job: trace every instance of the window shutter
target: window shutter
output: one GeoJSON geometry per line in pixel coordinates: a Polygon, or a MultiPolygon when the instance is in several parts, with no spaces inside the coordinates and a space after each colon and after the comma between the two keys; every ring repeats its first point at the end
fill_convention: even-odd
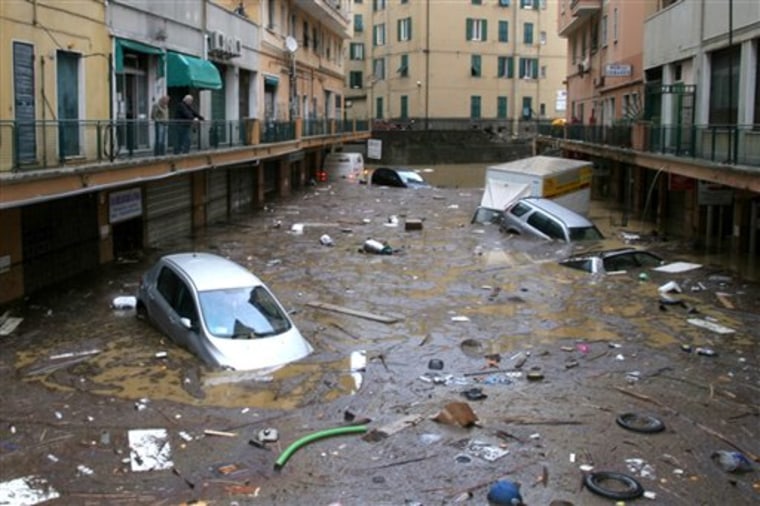
{"type": "Polygon", "coordinates": [[[509,78],[513,78],[514,76],[514,60],[512,57],[508,57],[507,62],[507,77],[509,78]]]}
{"type": "Polygon", "coordinates": [[[487,20],[484,19],[481,21],[482,25],[482,36],[481,40],[484,41],[488,40],[487,39],[487,20]]]}
{"type": "Polygon", "coordinates": [[[467,18],[466,21],[466,40],[470,41],[473,37],[473,19],[471,18],[467,18]]]}

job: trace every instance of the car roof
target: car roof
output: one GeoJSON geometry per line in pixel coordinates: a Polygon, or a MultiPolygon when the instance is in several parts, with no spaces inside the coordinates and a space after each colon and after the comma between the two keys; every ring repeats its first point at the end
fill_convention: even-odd
{"type": "Polygon", "coordinates": [[[161,259],[183,272],[190,278],[198,291],[205,291],[232,288],[240,288],[258,286],[263,284],[259,278],[242,266],[228,259],[211,253],[195,252],[191,253],[178,253],[165,256],[161,259]]]}
{"type": "Polygon", "coordinates": [[[537,197],[524,197],[517,202],[526,202],[534,207],[538,208],[560,219],[566,223],[569,228],[594,226],[589,219],[549,199],[537,197]]]}
{"type": "Polygon", "coordinates": [[[606,250],[591,250],[573,255],[565,259],[567,261],[572,261],[593,258],[599,258],[603,259],[626,253],[637,252],[651,255],[657,258],[661,258],[659,255],[648,250],[635,247],[623,247],[619,248],[606,250]]]}

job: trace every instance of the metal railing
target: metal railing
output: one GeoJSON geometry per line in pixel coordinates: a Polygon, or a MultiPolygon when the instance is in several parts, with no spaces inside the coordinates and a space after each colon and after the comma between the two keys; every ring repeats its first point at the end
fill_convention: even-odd
{"type": "Polygon", "coordinates": [[[297,133],[296,122],[286,121],[260,122],[254,119],[241,120],[181,121],[174,120],[161,123],[142,120],[98,120],[0,121],[0,171],[36,170],[89,163],[106,163],[129,159],[176,155],[193,152],[231,148],[249,145],[295,141],[297,136],[330,135],[332,131],[337,135],[369,131],[367,121],[341,122],[333,128],[330,123],[338,120],[310,120],[302,122],[301,131],[297,133]]]}
{"type": "Polygon", "coordinates": [[[760,124],[746,125],[725,125],[721,124],[684,126],[680,125],[660,125],[649,122],[638,122],[616,125],[604,126],[581,124],[569,124],[562,126],[540,125],[539,134],[550,137],[632,149],[645,152],[666,154],[675,156],[701,159],[721,163],[760,166],[760,124]]]}

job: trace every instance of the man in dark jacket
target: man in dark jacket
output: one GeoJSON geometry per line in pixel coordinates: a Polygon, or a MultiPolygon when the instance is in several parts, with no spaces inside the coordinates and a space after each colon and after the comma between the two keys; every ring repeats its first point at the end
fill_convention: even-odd
{"type": "Polygon", "coordinates": [[[199,120],[205,120],[202,116],[193,109],[192,105],[194,100],[192,95],[186,95],[178,105],[174,115],[177,122],[177,142],[175,146],[175,154],[188,153],[190,149],[191,140],[190,138],[193,122],[199,120]]]}

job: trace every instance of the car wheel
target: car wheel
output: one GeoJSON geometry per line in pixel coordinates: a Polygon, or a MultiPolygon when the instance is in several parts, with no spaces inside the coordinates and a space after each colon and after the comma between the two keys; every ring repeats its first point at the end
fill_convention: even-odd
{"type": "Polygon", "coordinates": [[[616,420],[618,425],[628,430],[641,433],[657,433],[663,431],[665,427],[664,423],[659,419],[653,416],[636,413],[625,413],[618,416],[616,420]]]}
{"type": "Polygon", "coordinates": [[[591,491],[596,494],[607,498],[620,500],[635,499],[643,495],[644,490],[640,483],[631,477],[621,473],[611,472],[592,472],[584,475],[584,485],[591,491]],[[607,485],[614,482],[611,486],[607,485]]]}

